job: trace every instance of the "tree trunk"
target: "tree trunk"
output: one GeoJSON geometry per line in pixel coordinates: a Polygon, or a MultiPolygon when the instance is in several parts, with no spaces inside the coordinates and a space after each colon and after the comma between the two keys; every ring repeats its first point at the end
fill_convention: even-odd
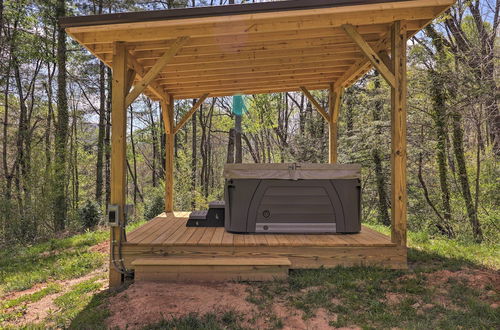
{"type": "Polygon", "coordinates": [[[381,129],[378,123],[381,119],[381,113],[383,113],[383,101],[379,98],[380,94],[380,76],[377,70],[376,73],[374,88],[375,86],[375,96],[376,100],[373,109],[372,114],[374,122],[376,122],[376,135],[375,144],[372,150],[372,155],[374,163],[378,196],[378,218],[379,222],[387,226],[391,225],[391,220],[389,214],[389,208],[388,210],[389,203],[387,195],[386,180],[383,169],[381,152],[379,147],[381,140],[381,129]]]}
{"type": "Polygon", "coordinates": [[[234,114],[235,122],[234,136],[235,156],[235,163],[242,163],[242,141],[241,137],[242,131],[242,114],[234,114]]]}
{"type": "Polygon", "coordinates": [[[234,163],[234,159],[235,141],[235,132],[234,128],[230,128],[229,130],[229,134],[227,152],[227,159],[226,163],[230,164],[234,163]]]}
{"type": "Polygon", "coordinates": [[[458,111],[454,111],[452,115],[453,133],[453,147],[456,160],[459,177],[459,181],[461,186],[461,190],[465,203],[467,211],[467,215],[472,228],[473,236],[477,243],[482,242],[483,238],[481,226],[479,222],[472,198],[466,165],[465,154],[463,144],[463,131],[461,126],[462,116],[458,111]]]}
{"type": "MultiPolygon", "coordinates": [[[[56,125],[55,144],[55,172],[54,177],[55,181],[54,190],[54,230],[59,231],[64,229],[67,216],[67,203],[65,190],[67,181],[67,155],[68,125],[69,120],[66,90],[66,34],[64,28],[58,24],[57,58],[58,68],[58,89],[57,94],[58,116],[56,125]]],[[[58,19],[66,15],[65,0],[58,0],[56,7],[56,16],[58,19]]]]}

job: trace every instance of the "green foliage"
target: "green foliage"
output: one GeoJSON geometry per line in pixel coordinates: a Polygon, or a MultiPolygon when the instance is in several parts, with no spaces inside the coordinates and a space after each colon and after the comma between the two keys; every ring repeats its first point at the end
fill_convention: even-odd
{"type": "Polygon", "coordinates": [[[154,189],[150,190],[145,201],[144,210],[144,217],[146,220],[150,220],[157,216],[165,211],[165,197],[163,189],[157,188],[159,189],[154,189]]]}
{"type": "Polygon", "coordinates": [[[109,234],[105,231],[94,231],[62,239],[54,239],[44,243],[24,248],[17,247],[0,251],[0,293],[31,288],[33,285],[51,280],[68,279],[84,275],[103,265],[105,257],[102,253],[89,251],[89,247],[99,243],[107,239],[109,234]]]}
{"type": "Polygon", "coordinates": [[[67,327],[69,324],[73,328],[85,327],[95,329],[94,327],[103,328],[102,321],[109,315],[109,311],[105,308],[99,308],[104,302],[106,294],[94,295],[102,286],[102,277],[95,277],[74,285],[69,291],[58,297],[54,300],[54,304],[60,309],[55,314],[48,318],[49,321],[54,323],[58,327],[67,327]],[[81,315],[83,311],[85,315],[81,315]]]}
{"type": "Polygon", "coordinates": [[[79,209],[79,219],[84,229],[92,229],[98,225],[101,218],[101,213],[100,208],[98,204],[89,200],[87,200],[84,206],[79,209]]]}

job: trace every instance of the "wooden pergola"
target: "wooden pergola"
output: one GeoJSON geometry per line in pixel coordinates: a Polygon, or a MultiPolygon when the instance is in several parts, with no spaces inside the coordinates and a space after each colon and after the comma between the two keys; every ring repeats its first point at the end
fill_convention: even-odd
{"type": "MultiPolygon", "coordinates": [[[[329,162],[337,162],[337,127],[343,90],[374,67],[384,78],[391,88],[391,192],[392,244],[402,249],[406,260],[407,195],[406,168],[407,154],[406,147],[406,41],[412,36],[453,4],[453,0],[293,0],[288,1],[89,16],[64,18],[61,22],[68,34],[113,70],[112,97],[111,203],[121,205],[121,213],[125,209],[126,169],[126,108],[142,93],[161,103],[166,135],[165,212],[173,212],[173,187],[174,137],[207,97],[297,91],[302,91],[329,124],[329,162]],[[174,122],[174,100],[193,98],[199,100],[179,122],[174,122]],[[329,90],[328,109],[324,109],[309,91],[318,89],[329,90]]],[[[110,283],[119,283],[119,273],[111,269],[110,283]]],[[[120,228],[112,226],[114,244],[118,244],[120,228]]]]}

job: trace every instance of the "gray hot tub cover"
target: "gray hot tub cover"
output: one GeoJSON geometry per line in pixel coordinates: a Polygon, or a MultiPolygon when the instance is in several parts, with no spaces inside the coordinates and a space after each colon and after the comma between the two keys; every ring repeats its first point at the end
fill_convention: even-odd
{"type": "Polygon", "coordinates": [[[361,165],[357,164],[319,164],[279,163],[274,164],[226,164],[224,167],[224,177],[227,179],[277,179],[288,180],[311,179],[360,179],[361,165]]]}

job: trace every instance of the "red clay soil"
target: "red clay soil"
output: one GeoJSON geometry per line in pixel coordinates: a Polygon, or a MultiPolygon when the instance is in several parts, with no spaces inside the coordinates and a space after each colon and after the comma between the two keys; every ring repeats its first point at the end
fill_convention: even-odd
{"type": "MultiPolygon", "coordinates": [[[[165,283],[144,282],[133,284],[126,290],[111,298],[109,303],[111,314],[107,321],[107,326],[111,328],[130,329],[139,329],[146,325],[156,323],[164,319],[177,318],[182,317],[194,312],[203,315],[207,313],[223,313],[229,311],[235,311],[244,317],[243,323],[250,328],[268,328],[267,321],[260,317],[256,306],[246,301],[248,285],[237,283],[165,283]]],[[[307,320],[302,319],[303,313],[298,310],[293,310],[281,304],[275,304],[272,311],[283,321],[284,329],[329,329],[328,323],[335,320],[336,316],[331,316],[323,309],[318,310],[316,316],[307,320]]]]}

